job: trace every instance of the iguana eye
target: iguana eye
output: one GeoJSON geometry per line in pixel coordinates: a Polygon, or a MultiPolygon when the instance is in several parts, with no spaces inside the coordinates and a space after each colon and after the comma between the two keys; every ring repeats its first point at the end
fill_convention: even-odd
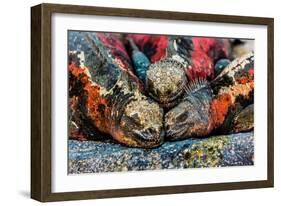
{"type": "Polygon", "coordinates": [[[178,116],[177,117],[176,119],[180,122],[184,122],[188,117],[188,112],[184,112],[186,113],[183,113],[178,116]]]}

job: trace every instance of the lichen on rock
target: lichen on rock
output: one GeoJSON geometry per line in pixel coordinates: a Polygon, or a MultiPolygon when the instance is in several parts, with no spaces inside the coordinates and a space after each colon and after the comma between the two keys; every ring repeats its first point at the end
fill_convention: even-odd
{"type": "Polygon", "coordinates": [[[206,140],[200,141],[199,142],[194,144],[189,148],[184,151],[184,155],[186,160],[184,166],[185,167],[189,168],[210,167],[217,167],[222,157],[223,148],[229,143],[229,139],[225,136],[220,136],[216,137],[212,137],[206,140]]]}

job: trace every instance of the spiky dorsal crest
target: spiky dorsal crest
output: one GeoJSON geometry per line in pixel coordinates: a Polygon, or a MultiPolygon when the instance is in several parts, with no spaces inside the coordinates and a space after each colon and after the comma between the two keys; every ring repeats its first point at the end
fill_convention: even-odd
{"type": "Polygon", "coordinates": [[[197,78],[193,80],[188,82],[188,84],[184,87],[185,91],[187,94],[191,94],[196,92],[201,89],[207,86],[208,84],[207,80],[203,78],[197,78]]]}

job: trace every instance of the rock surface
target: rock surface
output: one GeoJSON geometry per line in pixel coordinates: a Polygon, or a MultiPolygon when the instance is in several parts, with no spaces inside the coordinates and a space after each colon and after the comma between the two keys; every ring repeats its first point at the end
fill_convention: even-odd
{"type": "Polygon", "coordinates": [[[182,141],[166,142],[158,148],[152,149],[146,149],[130,148],[109,141],[105,142],[97,141],[83,141],[69,140],[68,144],[69,148],[69,166],[68,170],[69,174],[91,173],[104,172],[133,171],[143,170],[164,169],[200,168],[205,167],[245,166],[246,165],[254,165],[254,132],[252,132],[210,137],[206,138],[187,139],[182,141]]]}

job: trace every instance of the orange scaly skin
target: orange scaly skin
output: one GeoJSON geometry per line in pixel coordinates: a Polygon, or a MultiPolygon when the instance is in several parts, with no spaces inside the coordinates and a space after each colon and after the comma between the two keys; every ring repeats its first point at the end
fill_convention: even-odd
{"type": "Polygon", "coordinates": [[[212,129],[217,127],[223,123],[227,114],[228,110],[232,104],[231,100],[231,96],[228,94],[224,94],[220,95],[211,102],[211,111],[210,111],[212,119],[211,120],[212,129]]]}
{"type": "Polygon", "coordinates": [[[99,86],[94,84],[90,79],[87,73],[88,69],[86,68],[82,68],[78,67],[73,63],[69,65],[69,72],[76,77],[79,82],[79,80],[83,83],[83,87],[84,91],[87,95],[86,106],[88,109],[88,114],[90,118],[95,120],[94,122],[96,127],[100,129],[103,132],[107,132],[110,128],[108,124],[110,122],[105,118],[108,117],[111,112],[111,110],[109,106],[108,105],[107,100],[102,98],[100,94],[100,88],[99,86]],[[105,108],[102,113],[99,108],[104,107],[105,108]]]}
{"type": "MultiPolygon", "coordinates": [[[[250,99],[250,95],[252,91],[253,93],[254,87],[254,68],[252,67],[248,69],[242,68],[237,70],[232,77],[233,84],[232,85],[228,85],[224,87],[221,87],[214,99],[212,100],[211,105],[211,111],[210,111],[212,119],[212,128],[216,128],[223,124],[224,121],[227,115],[230,108],[234,106],[237,97],[241,96],[246,99],[250,99]]],[[[224,71],[226,77],[228,75],[225,71],[228,70],[230,71],[231,69],[232,68],[228,67],[224,71]]],[[[213,81],[219,81],[219,80],[222,76],[221,74],[220,76],[213,81]]],[[[241,63],[237,62],[237,66],[241,63]]],[[[253,62],[248,64],[253,64],[253,62]]]]}
{"type": "MultiPolygon", "coordinates": [[[[157,146],[162,143],[161,130],[161,125],[159,131],[155,136],[151,136],[152,140],[146,139],[142,141],[137,139],[134,135],[130,130],[129,126],[130,124],[124,126],[127,127],[130,132],[126,132],[121,126],[123,127],[122,120],[117,121],[114,115],[111,115],[115,112],[112,103],[108,102],[110,97],[101,95],[102,88],[93,82],[88,75],[89,73],[87,68],[82,68],[78,67],[74,64],[69,64],[69,72],[77,78],[77,81],[81,81],[83,85],[83,89],[84,95],[80,96],[86,96],[86,101],[84,107],[88,109],[86,115],[94,126],[100,131],[104,133],[109,134],[117,141],[128,146],[148,148],[157,146]]],[[[74,136],[80,140],[87,140],[88,137],[77,131],[75,129],[70,135],[74,136]]],[[[132,92],[126,101],[135,101],[134,92],[132,92]]],[[[119,105],[120,109],[118,111],[119,115],[122,115],[123,111],[122,107],[124,107],[127,105],[119,105]]],[[[70,101],[70,106],[75,109],[77,102],[70,101]]],[[[163,118],[159,118],[160,124],[162,119],[163,118]]],[[[144,98],[142,101],[146,101],[144,98]]],[[[153,102],[150,104],[154,104],[153,102]]]]}

